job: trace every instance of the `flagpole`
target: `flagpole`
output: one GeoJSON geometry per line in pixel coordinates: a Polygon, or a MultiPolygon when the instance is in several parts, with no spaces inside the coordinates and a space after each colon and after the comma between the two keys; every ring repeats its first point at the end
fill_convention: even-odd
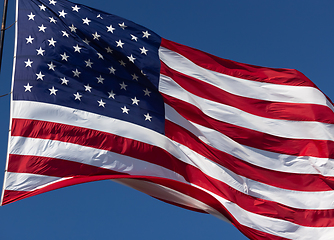
{"type": "Polygon", "coordinates": [[[8,0],[4,0],[3,15],[1,27],[0,45],[0,73],[1,71],[2,58],[3,52],[4,38],[6,27],[5,29],[7,14],[7,10],[8,0]]]}

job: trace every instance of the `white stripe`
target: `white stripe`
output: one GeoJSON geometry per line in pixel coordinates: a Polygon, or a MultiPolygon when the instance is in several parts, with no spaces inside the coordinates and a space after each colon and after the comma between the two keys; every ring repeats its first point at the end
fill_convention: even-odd
{"type": "Polygon", "coordinates": [[[7,172],[5,178],[6,179],[5,190],[22,191],[31,191],[42,188],[50,184],[63,180],[67,179],[69,178],[63,178],[47,176],[34,174],[26,173],[19,173],[7,172]]]}
{"type": "Polygon", "coordinates": [[[289,173],[314,174],[320,174],[326,176],[334,177],[334,160],[327,158],[319,158],[308,156],[297,156],[281,154],[262,150],[239,144],[223,134],[214,130],[189,121],[184,118],[171,107],[165,103],[165,109],[166,119],[176,124],[189,131],[199,138],[203,142],[223,152],[225,152],[244,161],[263,168],[271,170],[289,173]]]}
{"type": "MultiPolygon", "coordinates": [[[[44,103],[24,101],[13,101],[14,109],[12,118],[37,120],[54,122],[101,131],[132,139],[149,144],[153,146],[157,146],[165,150],[177,158],[182,158],[184,154],[174,146],[172,142],[165,136],[152,130],[124,121],[88,112],[67,107],[44,103]]],[[[190,160],[183,157],[183,161],[189,164],[193,164],[190,160]]]]}
{"type": "Polygon", "coordinates": [[[257,166],[276,171],[291,173],[316,174],[320,174],[324,176],[334,177],[334,160],[327,158],[319,158],[308,156],[296,156],[276,153],[262,150],[242,145],[232,140],[221,133],[194,123],[192,124],[197,127],[214,148],[227,153],[249,163],[253,164],[257,166]]]}
{"type": "Polygon", "coordinates": [[[229,201],[215,194],[210,192],[205,189],[197,187],[210,194],[222,203],[222,204],[235,218],[239,223],[245,226],[264,232],[274,235],[290,239],[303,240],[329,240],[333,239],[334,231],[334,227],[309,227],[303,226],[283,220],[279,219],[272,218],[264,216],[250,212],[243,209],[236,204],[229,201]]]}
{"type": "Polygon", "coordinates": [[[196,152],[181,144],[175,142],[175,143],[194,163],[202,172],[211,177],[225,183],[234,189],[245,194],[261,199],[277,202],[294,208],[319,210],[324,209],[332,209],[333,207],[334,191],[327,191],[307,192],[283,189],[249,179],[239,175],[220,165],[204,157],[196,152]]]}
{"type": "Polygon", "coordinates": [[[327,106],[334,111],[332,104],[327,99],[318,89],[312,87],[300,86],[292,86],[258,82],[234,77],[202,68],[183,56],[166,48],[160,47],[159,54],[160,59],[169,67],[177,71],[217,87],[223,90],[236,95],[251,98],[270,101],[278,102],[301,103],[317,104],[327,106]]]}
{"type": "MultiPolygon", "coordinates": [[[[191,185],[209,194],[218,200],[235,218],[240,224],[263,232],[282,237],[292,239],[297,239],[308,240],[319,239],[323,240],[328,239],[332,239],[334,232],[334,227],[307,227],[279,219],[272,218],[260,215],[244,210],[234,203],[227,200],[207,190],[195,185],[191,185]]],[[[136,189],[149,195],[177,203],[183,205],[200,209],[205,211],[219,218],[226,220],[219,212],[202,202],[168,187],[153,183],[139,180],[127,179],[117,179],[112,181],[114,181],[136,189]]]]}
{"type": "Polygon", "coordinates": [[[10,142],[11,147],[10,154],[25,155],[29,155],[45,157],[61,159],[90,165],[132,175],[151,176],[162,176],[182,182],[186,182],[182,176],[175,172],[160,166],[144,161],[123,155],[104,150],[97,149],[76,144],[63,142],[54,140],[50,140],[19,137],[11,137],[10,142]]]}
{"type": "Polygon", "coordinates": [[[316,122],[308,122],[304,121],[300,122],[295,121],[281,120],[260,117],[243,111],[233,107],[205,99],[199,97],[188,92],[176,83],[172,78],[160,74],[159,91],[172,97],[176,98],[193,105],[199,108],[202,112],[208,116],[218,120],[257,131],[277,136],[286,138],[305,139],[334,140],[334,125],[316,122]]]}
{"type": "Polygon", "coordinates": [[[230,223],[226,218],[226,217],[221,214],[216,210],[208,205],[196,199],[185,194],[165,186],[151,182],[144,181],[137,179],[113,179],[112,181],[122,184],[135,189],[156,198],[162,199],[176,203],[182,205],[198,209],[205,211],[229,223],[230,223]]]}

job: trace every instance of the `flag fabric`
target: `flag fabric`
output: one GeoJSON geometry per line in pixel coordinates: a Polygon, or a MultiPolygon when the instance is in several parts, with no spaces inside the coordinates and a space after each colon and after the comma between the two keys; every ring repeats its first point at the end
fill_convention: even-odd
{"type": "Polygon", "coordinates": [[[208,213],[230,222],[251,239],[332,239],[334,234],[334,164],[334,127],[333,103],[315,85],[300,72],[288,69],[276,69],[254,66],[223,59],[165,39],[148,29],[123,18],[79,4],[61,0],[17,0],[15,51],[12,88],[11,121],[7,162],[1,204],[3,205],[48,191],[79,183],[108,179],[127,185],[163,201],[199,212],[208,213]]]}

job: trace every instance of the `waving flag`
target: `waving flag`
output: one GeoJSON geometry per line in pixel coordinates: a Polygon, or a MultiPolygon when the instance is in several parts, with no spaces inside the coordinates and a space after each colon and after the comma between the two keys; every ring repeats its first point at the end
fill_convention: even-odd
{"type": "Polygon", "coordinates": [[[105,179],[112,179],[148,194],[163,201],[196,211],[209,213],[230,222],[251,239],[331,239],[334,234],[334,173],[333,162],[334,154],[333,103],[309,80],[297,70],[263,68],[225,60],[162,38],[150,30],[125,19],[81,5],[62,0],[17,0],[16,42],[11,109],[11,126],[7,164],[2,199],[2,205],[45,192],[74,184],[105,179]]]}

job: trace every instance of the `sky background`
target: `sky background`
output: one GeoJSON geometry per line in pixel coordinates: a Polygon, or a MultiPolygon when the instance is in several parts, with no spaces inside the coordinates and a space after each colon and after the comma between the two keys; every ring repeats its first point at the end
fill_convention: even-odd
{"type": "MultiPolygon", "coordinates": [[[[196,48],[227,59],[250,64],[278,68],[292,68],[301,71],[309,78],[327,95],[334,101],[334,0],[328,0],[227,0],[171,0],[167,1],[151,0],[127,0],[123,1],[103,0],[81,0],[75,2],[99,9],[126,18],[151,29],[164,38],[196,48]]],[[[194,212],[166,204],[137,191],[110,181],[100,181],[73,186],[46,193],[0,207],[0,239],[13,240],[22,239],[29,240],[78,239],[82,240],[99,239],[122,239],[169,240],[190,239],[194,240],[205,239],[247,239],[235,227],[212,216],[194,212]]],[[[0,76],[0,95],[10,92],[13,56],[14,26],[6,32],[2,69],[0,76]]],[[[0,169],[5,169],[9,120],[9,96],[0,97],[0,169]]],[[[9,0],[7,26],[14,22],[15,0],[9,0]]],[[[1,187],[3,182],[3,170],[0,176],[1,187]]]]}

